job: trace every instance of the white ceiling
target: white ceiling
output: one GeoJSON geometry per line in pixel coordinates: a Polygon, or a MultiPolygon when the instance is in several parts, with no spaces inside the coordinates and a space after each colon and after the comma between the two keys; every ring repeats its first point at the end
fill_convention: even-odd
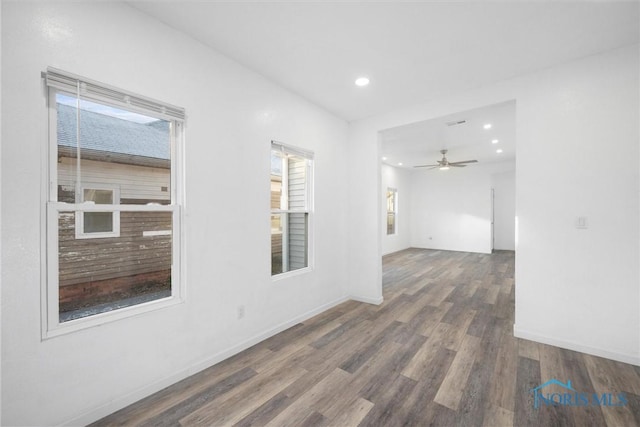
{"type": "Polygon", "coordinates": [[[132,6],[187,34],[244,65],[349,121],[405,107],[547,67],[576,58],[639,42],[639,5],[638,1],[620,2],[497,2],[483,1],[461,2],[230,2],[165,0],[161,1],[129,1],[132,6]],[[360,75],[370,76],[371,84],[365,88],[357,88],[352,82],[360,75]]]}
{"type": "Polygon", "coordinates": [[[516,106],[515,101],[511,101],[407,125],[381,131],[381,152],[384,157],[383,162],[396,167],[401,163],[403,168],[412,168],[417,165],[434,164],[442,158],[441,149],[448,149],[447,158],[450,162],[469,160],[478,160],[479,164],[508,161],[514,161],[516,152],[515,139],[515,128],[516,106]],[[464,121],[466,123],[449,126],[451,122],[464,121]],[[491,129],[484,129],[484,124],[491,124],[491,129]],[[496,149],[502,149],[503,153],[496,153],[496,149]],[[495,144],[491,141],[495,139],[499,141],[495,144]]]}

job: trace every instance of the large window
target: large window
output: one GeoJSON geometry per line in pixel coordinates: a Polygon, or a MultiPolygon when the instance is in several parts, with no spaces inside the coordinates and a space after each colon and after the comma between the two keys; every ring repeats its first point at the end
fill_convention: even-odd
{"type": "Polygon", "coordinates": [[[387,191],[387,235],[391,235],[396,234],[397,228],[397,190],[392,188],[388,188],[387,191]]]}
{"type": "Polygon", "coordinates": [[[271,253],[272,275],[277,275],[310,267],[310,252],[312,247],[310,240],[312,205],[312,175],[313,153],[274,142],[272,142],[271,161],[271,253]]]}
{"type": "Polygon", "coordinates": [[[45,337],[52,336],[175,303],[181,300],[180,274],[181,172],[180,166],[184,113],[182,109],[50,68],[45,75],[49,98],[49,122],[48,173],[46,209],[46,276],[43,301],[44,316],[43,329],[45,337]]]}

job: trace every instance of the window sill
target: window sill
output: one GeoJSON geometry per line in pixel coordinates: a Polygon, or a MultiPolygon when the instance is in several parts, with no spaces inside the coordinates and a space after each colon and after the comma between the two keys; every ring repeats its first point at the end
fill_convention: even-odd
{"type": "Polygon", "coordinates": [[[177,296],[163,298],[113,310],[104,312],[86,317],[83,317],[67,321],[63,323],[59,323],[49,330],[43,329],[43,334],[42,339],[44,340],[93,327],[100,326],[104,324],[136,316],[145,313],[151,312],[183,303],[184,299],[177,296]]]}
{"type": "Polygon", "coordinates": [[[309,273],[313,271],[313,267],[309,266],[304,268],[291,271],[285,273],[281,273],[276,275],[271,276],[272,282],[274,282],[286,279],[292,277],[309,273]]]}

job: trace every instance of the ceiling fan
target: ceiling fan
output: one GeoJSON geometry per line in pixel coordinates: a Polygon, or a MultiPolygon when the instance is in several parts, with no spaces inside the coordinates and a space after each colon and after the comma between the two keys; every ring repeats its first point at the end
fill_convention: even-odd
{"type": "Polygon", "coordinates": [[[442,160],[439,160],[437,165],[423,165],[413,166],[416,168],[420,168],[427,167],[430,169],[438,168],[441,170],[447,170],[451,167],[466,167],[470,163],[477,163],[477,160],[470,160],[455,162],[449,162],[447,158],[446,159],[446,154],[449,150],[443,149],[439,151],[443,156],[442,160]]]}

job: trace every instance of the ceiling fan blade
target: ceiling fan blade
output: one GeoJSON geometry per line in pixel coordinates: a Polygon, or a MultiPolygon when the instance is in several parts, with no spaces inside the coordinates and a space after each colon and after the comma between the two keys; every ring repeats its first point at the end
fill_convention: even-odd
{"type": "Polygon", "coordinates": [[[449,165],[447,166],[454,167],[465,167],[468,165],[464,164],[457,164],[449,163],[449,165]]]}
{"type": "Polygon", "coordinates": [[[449,165],[463,164],[468,163],[477,163],[477,160],[468,160],[466,161],[450,162],[449,165]]]}
{"type": "Polygon", "coordinates": [[[418,165],[413,167],[415,168],[432,167],[437,167],[441,165],[418,165]]]}

